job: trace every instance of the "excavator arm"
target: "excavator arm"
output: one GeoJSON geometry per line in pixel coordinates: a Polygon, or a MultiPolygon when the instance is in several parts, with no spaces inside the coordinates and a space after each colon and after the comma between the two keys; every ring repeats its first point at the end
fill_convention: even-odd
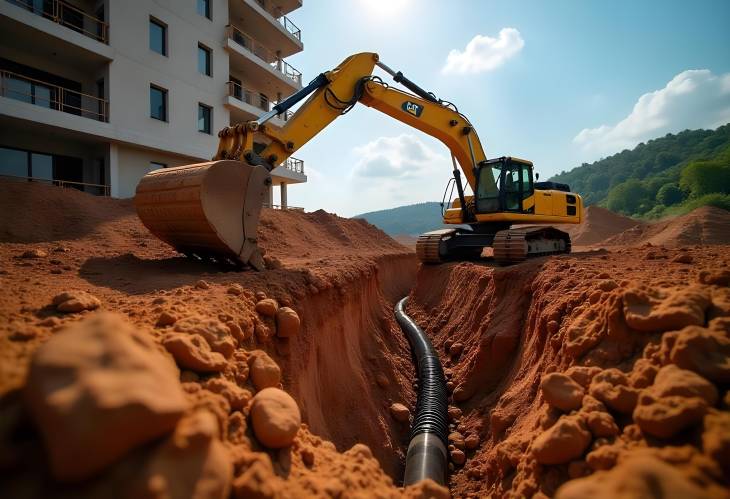
{"type": "Polygon", "coordinates": [[[359,102],[438,139],[448,147],[454,160],[454,171],[462,207],[466,206],[459,172],[456,163],[460,166],[468,185],[474,190],[476,183],[476,169],[478,164],[487,159],[479,138],[471,123],[450,104],[439,100],[379,61],[378,55],[374,53],[359,53],[349,57],[333,70],[322,74],[309,85],[257,120],[225,128],[219,134],[220,142],[218,151],[214,159],[236,159],[271,169],[284,161],[337,118],[348,111],[359,102]],[[308,99],[280,130],[266,126],[266,120],[286,110],[304,98],[307,94],[311,94],[308,99]],[[415,93],[408,93],[391,87],[372,74],[375,66],[379,66],[415,93]],[[256,136],[265,136],[269,143],[259,156],[254,151],[254,140],[256,136]]]}

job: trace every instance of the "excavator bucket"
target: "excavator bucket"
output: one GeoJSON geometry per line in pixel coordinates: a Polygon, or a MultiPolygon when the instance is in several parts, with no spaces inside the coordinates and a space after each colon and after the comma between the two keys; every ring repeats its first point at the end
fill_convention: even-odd
{"type": "Polygon", "coordinates": [[[257,245],[257,229],[261,209],[268,192],[271,181],[269,172],[263,167],[232,160],[221,160],[197,164],[155,170],[145,175],[138,184],[134,201],[138,215],[142,222],[155,236],[180,252],[193,257],[237,264],[248,264],[258,270],[264,269],[263,257],[257,245]]]}

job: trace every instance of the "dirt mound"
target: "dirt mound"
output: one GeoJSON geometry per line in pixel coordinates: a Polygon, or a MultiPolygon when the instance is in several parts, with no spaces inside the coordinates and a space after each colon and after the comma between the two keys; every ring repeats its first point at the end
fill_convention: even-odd
{"type": "Polygon", "coordinates": [[[589,206],[585,211],[585,219],[583,223],[579,225],[572,225],[558,226],[563,230],[567,231],[571,236],[572,243],[576,246],[588,246],[602,242],[609,238],[634,227],[643,225],[642,223],[631,218],[620,215],[598,206],[589,206]]]}
{"type": "MultiPolygon", "coordinates": [[[[263,272],[236,272],[184,258],[151,236],[137,219],[130,201],[106,199],[35,183],[4,182],[0,184],[0,202],[4,211],[0,249],[0,388],[0,487],[14,497],[41,497],[56,489],[63,477],[74,476],[74,469],[54,480],[45,465],[44,433],[35,425],[18,393],[24,387],[30,362],[41,345],[101,311],[118,313],[128,328],[174,362],[188,407],[181,419],[154,442],[117,447],[113,455],[90,472],[94,478],[63,486],[69,497],[178,495],[206,491],[239,497],[357,494],[362,496],[411,497],[438,489],[427,485],[405,490],[397,488],[408,438],[408,424],[395,420],[389,411],[392,403],[415,404],[409,348],[392,315],[393,300],[407,294],[416,272],[415,255],[370,224],[321,212],[307,213],[263,210],[259,239],[272,268],[263,272]],[[274,383],[292,396],[303,420],[292,443],[283,449],[271,448],[271,430],[264,437],[261,428],[277,429],[277,444],[289,441],[296,417],[252,423],[250,411],[257,392],[274,383]],[[270,362],[259,361],[265,351],[270,362]]],[[[139,359],[115,359],[119,349],[95,350],[104,358],[83,360],[98,369],[104,384],[89,376],[84,382],[99,390],[118,382],[113,365],[133,370],[139,359]]],[[[136,422],[108,403],[95,420],[98,427],[113,425],[118,433],[136,422]]],[[[63,406],[63,424],[86,437],[74,411],[96,408],[63,406]]],[[[65,391],[51,380],[49,390],[65,391]]]]}
{"type": "Polygon", "coordinates": [[[730,244],[730,212],[717,207],[705,206],[696,209],[686,215],[649,224],[638,225],[612,237],[604,241],[604,244],[613,246],[650,244],[660,246],[674,247],[695,245],[730,244]]]}
{"type": "Polygon", "coordinates": [[[449,481],[453,496],[506,497],[607,497],[631,490],[644,497],[661,482],[680,495],[723,497],[727,494],[730,405],[726,389],[730,373],[730,271],[717,271],[730,265],[725,246],[711,246],[688,249],[635,248],[611,253],[604,250],[538,260],[505,269],[470,262],[421,268],[407,311],[424,327],[439,351],[452,392],[452,430],[464,440],[471,438],[481,445],[452,460],[455,469],[449,481]],[[630,480],[629,490],[616,485],[630,480]],[[642,470],[632,477],[633,466],[642,470]]]}

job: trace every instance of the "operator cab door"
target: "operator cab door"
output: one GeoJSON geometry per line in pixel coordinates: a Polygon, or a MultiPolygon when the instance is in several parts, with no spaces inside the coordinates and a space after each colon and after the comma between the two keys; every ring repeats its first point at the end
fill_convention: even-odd
{"type": "Polygon", "coordinates": [[[476,200],[476,213],[510,212],[525,213],[532,212],[535,205],[524,208],[524,200],[533,196],[534,190],[532,176],[532,165],[514,161],[509,158],[501,158],[489,160],[482,163],[478,173],[476,200]]]}

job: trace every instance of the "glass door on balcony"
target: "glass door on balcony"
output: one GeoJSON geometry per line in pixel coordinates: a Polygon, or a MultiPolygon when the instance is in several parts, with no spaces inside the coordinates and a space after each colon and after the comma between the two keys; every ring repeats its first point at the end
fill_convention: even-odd
{"type": "Polygon", "coordinates": [[[242,84],[241,80],[232,76],[229,76],[229,80],[232,85],[232,96],[239,100],[243,100],[242,89],[242,84]]]}

